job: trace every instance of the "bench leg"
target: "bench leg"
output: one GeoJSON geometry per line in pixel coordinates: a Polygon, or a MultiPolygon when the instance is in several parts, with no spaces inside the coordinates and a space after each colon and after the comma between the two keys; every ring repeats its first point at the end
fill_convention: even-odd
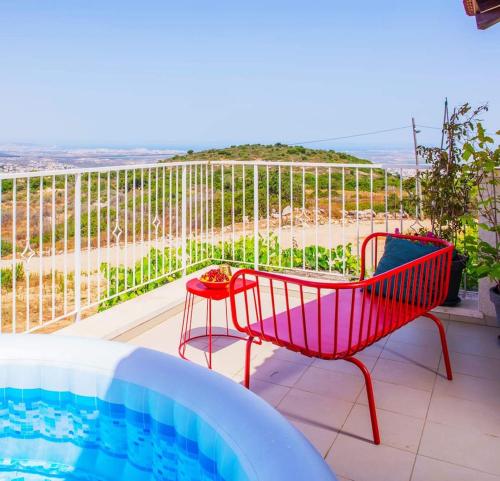
{"type": "Polygon", "coordinates": [[[251,351],[251,347],[254,339],[251,335],[247,340],[246,346],[245,361],[244,387],[245,386],[248,390],[250,386],[250,371],[251,351]]]}
{"type": "Polygon", "coordinates": [[[378,425],[375,402],[374,397],[373,391],[373,387],[370,374],[368,370],[364,364],[356,358],[352,357],[348,357],[344,359],[356,365],[360,369],[363,374],[365,381],[370,413],[374,443],[379,446],[380,442],[380,435],[378,425]]]}
{"type": "Polygon", "coordinates": [[[448,380],[453,380],[451,365],[449,357],[449,353],[447,345],[446,335],[445,330],[441,321],[433,314],[428,312],[428,313],[422,315],[434,321],[438,328],[440,336],[442,348],[443,355],[445,363],[446,371],[448,380]]]}

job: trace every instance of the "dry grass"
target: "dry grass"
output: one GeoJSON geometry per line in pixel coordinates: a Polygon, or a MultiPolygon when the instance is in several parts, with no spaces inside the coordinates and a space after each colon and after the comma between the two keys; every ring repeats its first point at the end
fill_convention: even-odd
{"type": "MultiPolygon", "coordinates": [[[[35,329],[39,332],[49,333],[71,324],[74,320],[74,314],[63,317],[65,313],[71,313],[74,309],[74,281],[71,273],[67,277],[65,290],[64,283],[64,275],[57,271],[54,281],[50,273],[42,276],[42,282],[40,288],[40,277],[36,274],[29,275],[29,284],[27,274],[24,279],[17,280],[15,294],[11,288],[2,287],[1,292],[1,333],[18,333],[35,329]],[[59,317],[63,318],[47,326],[43,325],[59,317]]],[[[88,279],[82,279],[81,292],[81,303],[83,307],[89,302],[88,289],[88,282],[90,282],[90,300],[97,299],[98,294],[96,274],[88,279]]],[[[84,310],[82,317],[87,317],[97,312],[97,305],[84,310]]]]}

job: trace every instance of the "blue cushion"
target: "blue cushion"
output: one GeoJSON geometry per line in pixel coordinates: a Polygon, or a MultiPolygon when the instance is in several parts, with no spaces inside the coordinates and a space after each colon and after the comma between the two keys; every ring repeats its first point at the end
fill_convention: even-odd
{"type": "MultiPolygon", "coordinates": [[[[374,275],[378,275],[441,249],[441,247],[433,244],[425,244],[405,239],[387,236],[384,252],[376,268],[374,275]]],[[[390,296],[394,293],[396,298],[408,301],[412,301],[413,293],[418,291],[418,282],[420,278],[420,269],[415,269],[407,272],[404,276],[398,278],[402,281],[398,287],[393,285],[394,281],[385,280],[382,284],[377,284],[375,288],[376,294],[380,294],[384,296],[390,296]],[[408,293],[408,299],[405,298],[408,293]]]]}
{"type": "Polygon", "coordinates": [[[406,239],[396,238],[387,235],[384,253],[378,264],[374,275],[377,275],[417,259],[440,249],[442,247],[432,244],[424,244],[406,239]]]}

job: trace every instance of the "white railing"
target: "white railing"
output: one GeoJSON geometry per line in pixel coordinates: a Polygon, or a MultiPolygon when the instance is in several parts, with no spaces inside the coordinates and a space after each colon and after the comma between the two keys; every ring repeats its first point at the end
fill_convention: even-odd
{"type": "Polygon", "coordinates": [[[419,187],[415,166],[387,167],[371,164],[228,161],[172,162],[135,166],[6,174],[0,175],[0,283],[2,290],[0,305],[0,332],[28,332],[53,325],[54,329],[182,275],[211,262],[227,262],[259,268],[321,273],[344,278],[355,275],[362,240],[373,231],[416,230],[429,226],[419,217],[419,202],[414,199],[419,187]]]}

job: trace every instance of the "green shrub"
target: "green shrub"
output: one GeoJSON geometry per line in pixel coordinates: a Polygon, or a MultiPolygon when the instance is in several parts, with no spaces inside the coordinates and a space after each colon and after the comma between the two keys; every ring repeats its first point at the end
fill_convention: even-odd
{"type": "Polygon", "coordinates": [[[12,254],[13,250],[13,246],[11,242],[4,240],[3,239],[0,243],[0,255],[3,256],[4,256],[12,254]]]}
{"type": "MultiPolygon", "coordinates": [[[[100,269],[104,278],[108,281],[106,291],[107,296],[112,298],[100,303],[98,310],[102,311],[119,303],[138,296],[181,277],[182,273],[182,250],[169,247],[162,250],[153,248],[132,267],[112,266],[104,262],[100,269]],[[126,288],[131,290],[125,293],[126,288]]],[[[351,244],[347,244],[344,250],[342,245],[332,248],[307,246],[303,249],[294,247],[281,250],[278,238],[274,233],[267,238],[260,236],[258,240],[259,264],[269,270],[277,271],[292,268],[303,268],[311,270],[328,271],[353,275],[359,273],[359,260],[353,253],[351,244]]],[[[216,244],[191,241],[187,242],[187,273],[191,273],[208,265],[228,262],[237,267],[254,267],[254,236],[247,236],[237,239],[234,244],[230,241],[220,242],[216,244]]]]}
{"type": "Polygon", "coordinates": [[[12,268],[6,268],[0,269],[0,285],[2,289],[12,290],[13,286],[13,272],[15,272],[16,283],[25,279],[25,274],[24,265],[21,263],[16,263],[15,270],[12,268]]]}

